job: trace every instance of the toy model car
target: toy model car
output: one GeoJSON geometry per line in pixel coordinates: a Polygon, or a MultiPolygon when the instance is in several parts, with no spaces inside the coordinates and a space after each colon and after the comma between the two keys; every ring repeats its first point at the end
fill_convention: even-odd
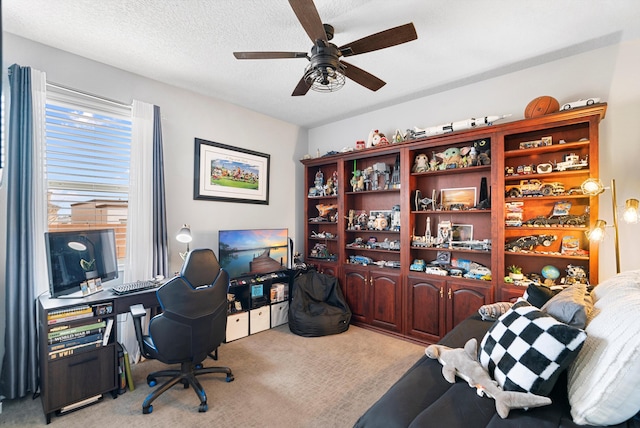
{"type": "Polygon", "coordinates": [[[412,271],[424,271],[426,265],[424,260],[420,259],[415,259],[409,268],[412,271]]]}
{"type": "Polygon", "coordinates": [[[350,261],[351,262],[349,263],[366,265],[374,263],[372,259],[368,257],[359,255],[354,255],[356,256],[351,256],[349,257],[350,261]]]}
{"type": "Polygon", "coordinates": [[[467,272],[464,276],[464,277],[474,279],[491,280],[491,270],[488,268],[484,266],[480,266],[473,268],[467,272]]]}
{"type": "Polygon", "coordinates": [[[559,195],[564,193],[564,187],[563,183],[557,182],[543,182],[534,178],[530,180],[520,180],[520,184],[514,185],[506,186],[505,190],[506,196],[511,197],[534,196],[550,196],[559,195]]]}
{"type": "Polygon", "coordinates": [[[585,225],[588,219],[588,214],[584,214],[580,215],[575,215],[567,214],[569,215],[551,216],[547,217],[545,216],[538,216],[534,218],[530,219],[523,223],[524,225],[531,226],[552,226],[556,225],[567,226],[580,226],[585,225]]]}
{"type": "Polygon", "coordinates": [[[549,246],[557,239],[557,235],[527,235],[508,242],[505,245],[505,250],[514,252],[518,252],[524,250],[532,251],[536,246],[549,246]]]}
{"type": "Polygon", "coordinates": [[[448,274],[447,270],[444,269],[438,266],[426,266],[425,271],[425,273],[433,274],[434,275],[447,276],[448,274]]]}
{"type": "Polygon", "coordinates": [[[589,98],[587,99],[579,99],[579,100],[568,103],[563,104],[560,109],[562,111],[584,106],[589,106],[600,102],[600,98],[589,98]]]}

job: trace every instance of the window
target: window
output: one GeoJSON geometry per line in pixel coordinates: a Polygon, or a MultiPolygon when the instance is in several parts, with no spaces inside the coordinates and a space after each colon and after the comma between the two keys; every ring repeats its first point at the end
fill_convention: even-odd
{"type": "Polygon", "coordinates": [[[131,107],[52,85],[47,85],[46,122],[46,141],[45,160],[48,206],[48,230],[70,230],[115,228],[119,263],[123,264],[126,252],[126,237],[130,155],[132,132],[131,107]]]}

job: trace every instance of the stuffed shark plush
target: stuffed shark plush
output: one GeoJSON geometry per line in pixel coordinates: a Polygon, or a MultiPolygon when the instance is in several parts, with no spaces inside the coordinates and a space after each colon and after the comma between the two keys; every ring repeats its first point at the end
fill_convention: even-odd
{"type": "Polygon", "coordinates": [[[476,359],[477,351],[477,340],[473,337],[465,344],[464,348],[451,348],[440,345],[431,345],[426,348],[425,352],[428,357],[438,360],[443,366],[442,370],[443,376],[449,383],[455,383],[455,377],[457,376],[468,382],[471,387],[477,388],[478,396],[486,395],[495,400],[496,410],[501,419],[507,418],[511,409],[524,409],[544,406],[552,403],[550,398],[533,394],[513,391],[504,391],[489,375],[476,359]]]}

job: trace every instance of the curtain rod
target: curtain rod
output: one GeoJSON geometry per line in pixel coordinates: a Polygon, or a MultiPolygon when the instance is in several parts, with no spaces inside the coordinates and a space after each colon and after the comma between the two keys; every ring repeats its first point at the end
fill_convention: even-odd
{"type": "Polygon", "coordinates": [[[132,104],[127,104],[119,101],[82,91],[52,82],[47,81],[47,86],[49,86],[74,93],[92,98],[101,101],[106,101],[121,107],[132,108],[132,104]]]}

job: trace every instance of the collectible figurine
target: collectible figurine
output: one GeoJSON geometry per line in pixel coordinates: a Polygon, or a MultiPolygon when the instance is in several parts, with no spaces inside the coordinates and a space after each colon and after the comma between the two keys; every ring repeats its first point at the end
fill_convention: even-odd
{"type": "Polygon", "coordinates": [[[417,155],[416,156],[414,162],[413,169],[412,167],[412,172],[425,172],[429,170],[428,157],[425,153],[421,153],[417,155]]]}

